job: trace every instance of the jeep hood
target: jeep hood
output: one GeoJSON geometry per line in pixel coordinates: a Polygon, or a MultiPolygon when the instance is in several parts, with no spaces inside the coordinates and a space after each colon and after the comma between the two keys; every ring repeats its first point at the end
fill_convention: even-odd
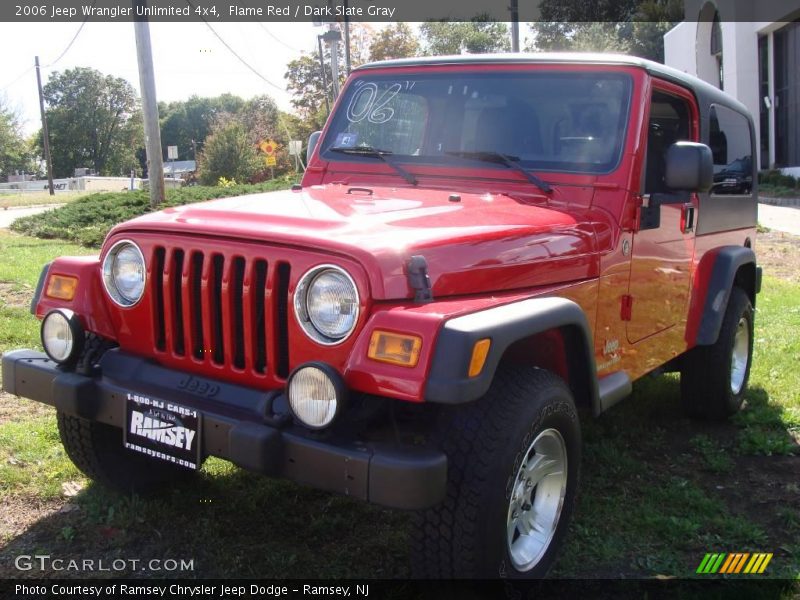
{"type": "Polygon", "coordinates": [[[384,300],[414,297],[406,278],[406,265],[413,254],[426,257],[435,297],[509,290],[578,280],[597,275],[596,226],[585,207],[591,206],[592,188],[569,188],[570,199],[557,189],[553,196],[461,193],[457,201],[449,191],[414,188],[372,187],[368,189],[329,183],[296,191],[280,191],[222,199],[170,208],[116,226],[111,234],[153,231],[181,235],[221,237],[294,246],[326,255],[346,255],[360,262],[366,271],[374,300],[384,300]],[[583,209],[566,209],[576,205],[583,209]]]}

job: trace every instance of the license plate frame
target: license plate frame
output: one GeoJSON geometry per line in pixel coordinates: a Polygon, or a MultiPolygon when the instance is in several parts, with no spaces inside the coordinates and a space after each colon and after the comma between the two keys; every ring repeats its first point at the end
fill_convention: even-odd
{"type": "Polygon", "coordinates": [[[202,428],[203,416],[199,410],[139,393],[127,392],[125,398],[125,423],[123,439],[123,446],[129,450],[191,470],[197,470],[201,467],[202,449],[202,428]]]}

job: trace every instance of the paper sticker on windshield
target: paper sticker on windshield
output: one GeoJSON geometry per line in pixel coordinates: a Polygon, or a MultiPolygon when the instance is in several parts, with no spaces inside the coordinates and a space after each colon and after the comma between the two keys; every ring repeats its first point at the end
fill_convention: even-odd
{"type": "Polygon", "coordinates": [[[358,140],[358,133],[354,132],[342,132],[337,135],[335,143],[335,147],[339,147],[350,148],[355,146],[358,140]]]}

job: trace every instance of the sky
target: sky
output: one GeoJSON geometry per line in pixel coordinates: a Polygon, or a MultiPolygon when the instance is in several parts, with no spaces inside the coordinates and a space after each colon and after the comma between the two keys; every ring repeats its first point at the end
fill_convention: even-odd
{"type": "MultiPolygon", "coordinates": [[[[246,61],[274,86],[265,82],[235,58],[215,36],[205,23],[151,23],[150,28],[158,101],[186,100],[190,95],[215,96],[228,92],[246,98],[262,94],[269,94],[283,110],[292,108],[283,77],[288,62],[306,52],[317,51],[316,36],[324,31],[310,23],[243,23],[222,22],[213,24],[214,30],[246,61]]],[[[0,23],[0,92],[10,106],[20,111],[25,135],[37,132],[40,124],[34,57],[39,54],[41,65],[52,65],[42,69],[43,86],[51,73],[80,66],[95,68],[103,73],[125,78],[139,91],[139,82],[133,23],[99,23],[87,22],[69,50],[56,64],[52,64],[66,48],[80,27],[80,23],[4,23],[0,23]]]]}

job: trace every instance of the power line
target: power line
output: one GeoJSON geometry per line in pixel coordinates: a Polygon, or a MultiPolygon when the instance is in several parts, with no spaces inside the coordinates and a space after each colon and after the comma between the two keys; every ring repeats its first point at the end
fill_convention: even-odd
{"type": "MultiPolygon", "coordinates": [[[[262,75],[258,70],[253,67],[243,58],[220,36],[206,19],[201,16],[201,20],[203,21],[218,40],[246,67],[262,80],[271,86],[281,91],[285,91],[283,88],[275,84],[262,75]]],[[[187,4],[193,9],[196,7],[188,0],[186,0],[187,4]]]]}
{"type": "MultiPolygon", "coordinates": [[[[69,43],[56,59],[46,65],[42,65],[41,68],[48,68],[55,65],[58,62],[65,56],[72,46],[81,32],[86,23],[87,23],[88,17],[82,23],[69,43]]],[[[0,88],[0,90],[5,90],[21,79],[29,73],[34,70],[35,66],[31,66],[20,74],[20,75],[10,82],[0,88]]]]}
{"type": "MultiPolygon", "coordinates": [[[[53,61],[46,65],[43,65],[43,68],[48,68],[53,66],[61,60],[65,56],[72,46],[80,34],[86,24],[88,20],[88,13],[87,16],[82,23],[69,43],[61,54],[53,61]]],[[[96,0],[92,2],[92,8],[96,4],[96,0]]]]}
{"type": "Polygon", "coordinates": [[[283,41],[275,35],[269,30],[266,27],[261,21],[257,21],[258,25],[271,37],[276,41],[288,49],[297,52],[303,52],[303,51],[288,44],[283,41]]]}
{"type": "Polygon", "coordinates": [[[10,82],[4,86],[0,87],[0,90],[4,91],[13,85],[24,77],[29,73],[34,70],[35,66],[31,66],[10,82]]]}
{"type": "MultiPolygon", "coordinates": [[[[218,34],[207,20],[201,16],[201,20],[203,21],[218,40],[245,66],[258,77],[270,86],[283,92],[283,88],[275,84],[262,75],[258,70],[253,67],[245,60],[218,34]]],[[[277,119],[280,125],[285,131],[288,140],[291,140],[291,133],[281,117],[280,112],[278,112],[277,119]]],[[[195,8],[190,0],[185,1],[193,10],[195,8]]],[[[298,157],[304,170],[305,165],[300,157],[298,157]]]]}

